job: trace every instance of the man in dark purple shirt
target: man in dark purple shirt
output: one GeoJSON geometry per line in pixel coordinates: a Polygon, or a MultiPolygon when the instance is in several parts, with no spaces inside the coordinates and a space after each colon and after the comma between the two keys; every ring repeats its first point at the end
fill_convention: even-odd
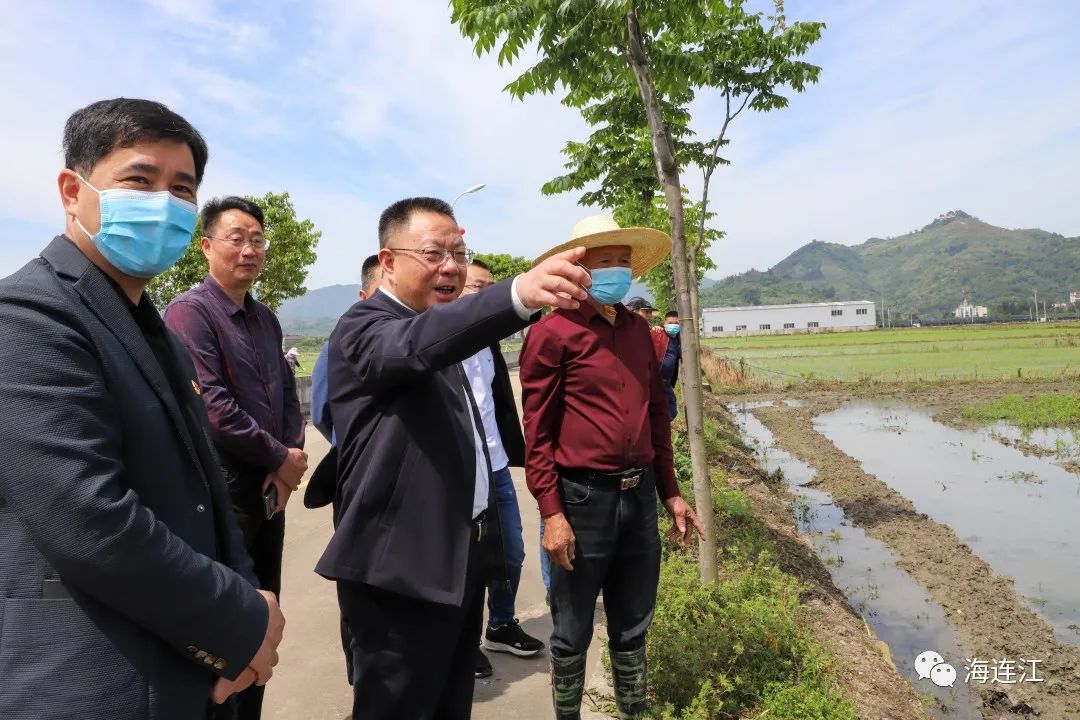
{"type": "MultiPolygon", "coordinates": [[[[296,391],[294,377],[281,352],[282,332],[273,311],[250,296],[250,288],[265,265],[267,244],[261,208],[244,198],[228,197],[207,202],[202,211],[202,250],[209,263],[209,274],[201,284],[175,298],[165,311],[164,321],[187,345],[197,372],[200,392],[208,412],[214,440],[232,496],[233,505],[261,588],[280,594],[285,505],[291,493],[296,490],[307,467],[307,457],[303,450],[305,425],[296,391]],[[268,518],[263,496],[273,488],[278,499],[268,518]]],[[[252,687],[237,696],[238,719],[260,718],[263,687],[252,687]]]]}

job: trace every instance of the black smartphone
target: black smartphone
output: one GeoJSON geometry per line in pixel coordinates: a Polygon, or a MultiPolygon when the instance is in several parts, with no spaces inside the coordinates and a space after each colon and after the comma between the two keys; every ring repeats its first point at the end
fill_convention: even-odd
{"type": "Polygon", "coordinates": [[[272,482],[266,489],[262,496],[264,507],[264,513],[267,520],[271,519],[276,512],[278,501],[278,497],[277,486],[272,482]]]}

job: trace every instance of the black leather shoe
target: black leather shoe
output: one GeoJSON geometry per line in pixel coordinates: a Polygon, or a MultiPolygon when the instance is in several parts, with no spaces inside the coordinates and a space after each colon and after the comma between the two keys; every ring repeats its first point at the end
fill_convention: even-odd
{"type": "Polygon", "coordinates": [[[491,664],[484,653],[478,648],[475,669],[475,678],[479,679],[491,677],[493,674],[493,669],[491,664]]]}

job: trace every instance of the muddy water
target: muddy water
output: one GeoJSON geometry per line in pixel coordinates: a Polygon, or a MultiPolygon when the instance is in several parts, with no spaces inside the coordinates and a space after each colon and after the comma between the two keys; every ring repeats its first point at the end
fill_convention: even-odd
{"type": "Polygon", "coordinates": [[[828,493],[804,485],[813,478],[814,469],[774,446],[772,433],[748,410],[772,404],[760,402],[731,406],[745,440],[754,447],[764,468],[770,472],[780,468],[794,498],[792,510],[801,531],[810,537],[817,553],[827,565],[835,585],[844,592],[853,608],[863,616],[877,635],[890,649],[895,665],[919,693],[933,695],[939,703],[926,709],[931,716],[939,718],[981,718],[978,701],[963,680],[963,652],[958,648],[955,634],[942,609],[918,583],[896,565],[896,557],[886,546],[849,523],[840,508],[834,505],[828,493]],[[927,650],[934,650],[956,667],[958,678],[954,687],[939,688],[927,679],[920,679],[914,668],[915,657],[927,650]]]}
{"type": "MultiPolygon", "coordinates": [[[[815,419],[814,427],[844,452],[859,461],[865,470],[908,498],[919,511],[952,528],[995,572],[1011,577],[1031,608],[1050,624],[1059,640],[1080,645],[1080,556],[1075,552],[1080,508],[1080,477],[1055,464],[1054,458],[1025,457],[1019,450],[999,444],[987,431],[957,430],[932,421],[932,411],[891,402],[857,401],[815,419]]],[[[1042,442],[1053,442],[1053,435],[1038,438],[1042,442]]]]}
{"type": "Polygon", "coordinates": [[[1039,447],[1053,454],[1058,461],[1080,459],[1080,430],[1060,428],[1042,428],[1028,431],[1004,422],[998,422],[988,426],[987,431],[992,436],[999,436],[1008,440],[1026,442],[1039,447]]]}

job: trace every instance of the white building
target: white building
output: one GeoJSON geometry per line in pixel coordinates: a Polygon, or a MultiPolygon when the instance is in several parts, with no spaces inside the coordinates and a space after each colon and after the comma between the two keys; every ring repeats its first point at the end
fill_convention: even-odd
{"type": "Polygon", "coordinates": [[[1071,291],[1070,294],[1070,301],[1069,299],[1070,304],[1080,304],[1080,291],[1071,291]]]}
{"type": "Polygon", "coordinates": [[[702,336],[707,337],[723,337],[771,334],[789,334],[803,332],[872,330],[877,324],[875,305],[871,300],[854,301],[716,308],[707,308],[702,311],[702,336]]]}
{"type": "Polygon", "coordinates": [[[983,306],[969,304],[966,297],[965,297],[962,303],[954,311],[954,317],[963,319],[980,318],[987,316],[988,312],[987,307],[983,306]]]}

